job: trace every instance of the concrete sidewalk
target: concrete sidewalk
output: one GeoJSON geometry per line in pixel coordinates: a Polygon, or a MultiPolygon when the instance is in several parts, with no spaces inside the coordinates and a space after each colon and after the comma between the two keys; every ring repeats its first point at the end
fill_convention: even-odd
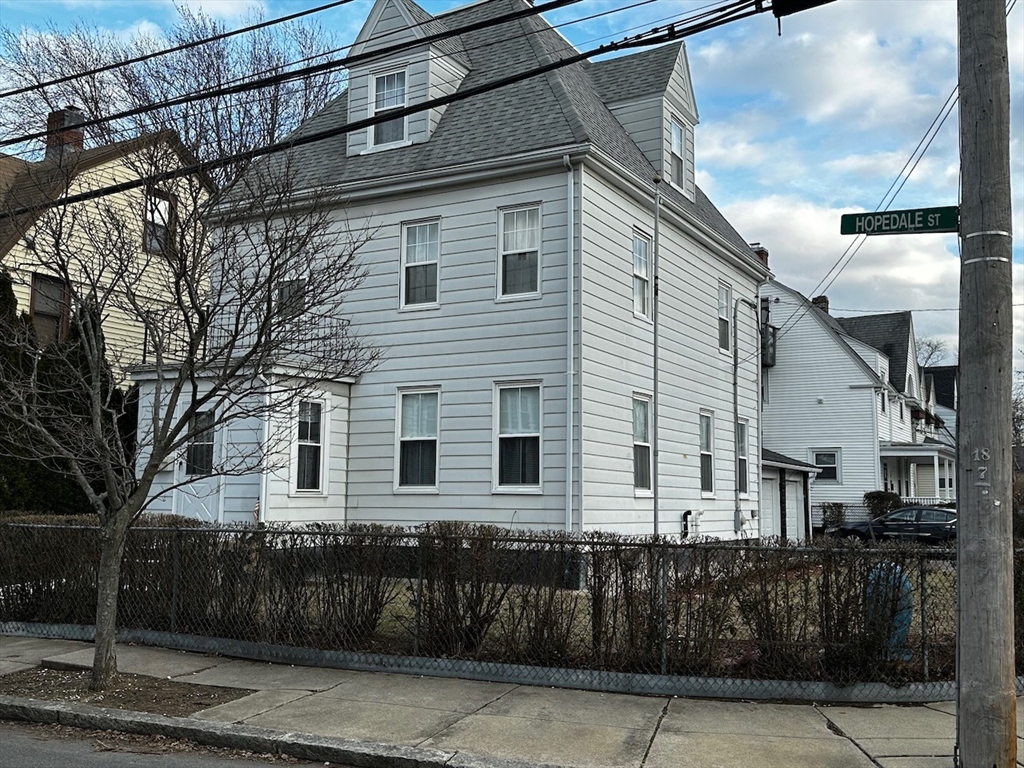
{"type": "MultiPolygon", "coordinates": [[[[129,731],[150,727],[138,722],[179,721],[186,734],[207,734],[214,744],[225,733],[242,739],[271,740],[275,748],[300,756],[313,756],[303,744],[334,744],[353,749],[350,764],[495,767],[510,761],[518,764],[596,767],[665,768],[808,767],[821,768],[950,768],[952,763],[956,715],[951,702],[914,706],[839,706],[769,704],[623,695],[441,678],[432,678],[259,663],[139,646],[118,646],[119,670],[200,684],[251,689],[256,693],[184,718],[135,717],[129,731]]],[[[93,649],[87,643],[0,636],[0,674],[41,664],[66,668],[91,667],[93,649]]],[[[32,714],[23,701],[0,696],[0,712],[32,714]]],[[[70,716],[71,706],[46,710],[40,717],[70,716]]],[[[119,728],[116,714],[97,721],[119,728]]],[[[1018,706],[1018,733],[1024,733],[1024,721],[1018,706]]],[[[1018,751],[1024,756],[1023,738],[1018,751]]]]}

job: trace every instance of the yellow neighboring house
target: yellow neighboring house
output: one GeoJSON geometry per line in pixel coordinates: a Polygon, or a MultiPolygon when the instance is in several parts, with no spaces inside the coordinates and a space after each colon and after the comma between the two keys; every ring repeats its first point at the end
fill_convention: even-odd
{"type": "Polygon", "coordinates": [[[12,277],[19,310],[28,312],[41,347],[67,334],[72,313],[79,302],[90,299],[101,309],[108,356],[115,369],[146,361],[147,331],[143,320],[148,312],[160,312],[173,301],[178,271],[192,268],[194,245],[203,236],[196,212],[213,190],[209,180],[177,179],[61,205],[59,200],[146,177],[197,162],[171,130],[106,145],[86,148],[81,124],[85,118],[79,110],[69,107],[49,114],[46,156],[36,163],[0,153],[0,260],[12,277]]]}

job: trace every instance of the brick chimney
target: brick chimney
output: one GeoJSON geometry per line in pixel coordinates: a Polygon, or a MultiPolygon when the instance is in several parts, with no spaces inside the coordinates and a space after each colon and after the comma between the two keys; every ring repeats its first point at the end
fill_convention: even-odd
{"type": "Polygon", "coordinates": [[[51,133],[46,138],[46,147],[45,158],[49,161],[58,162],[69,153],[81,151],[84,147],[84,131],[77,127],[86,120],[85,114],[78,108],[73,106],[67,106],[63,109],[51,112],[47,119],[47,131],[51,133]]]}
{"type": "Polygon", "coordinates": [[[769,253],[767,249],[759,243],[750,243],[749,245],[751,249],[763,264],[767,267],[768,265],[769,253]]]}
{"type": "Polygon", "coordinates": [[[827,295],[820,295],[811,299],[812,304],[826,314],[829,314],[829,301],[827,295]]]}

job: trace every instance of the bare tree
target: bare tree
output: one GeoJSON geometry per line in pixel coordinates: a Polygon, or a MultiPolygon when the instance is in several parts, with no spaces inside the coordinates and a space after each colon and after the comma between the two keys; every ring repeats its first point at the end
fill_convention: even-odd
{"type": "Polygon", "coordinates": [[[924,367],[941,365],[948,359],[955,356],[955,352],[945,340],[929,336],[920,336],[915,338],[919,366],[924,367]]]}
{"type": "MultiPolygon", "coordinates": [[[[57,279],[63,319],[47,345],[30,326],[8,319],[0,330],[0,446],[17,444],[21,453],[75,478],[99,519],[101,550],[97,572],[96,648],[91,685],[106,688],[116,676],[115,634],[120,566],[129,527],[157,496],[174,488],[153,481],[205,431],[289,411],[320,380],[344,380],[372,367],[379,352],[354,334],[343,310],[346,296],[364,276],[355,255],[372,233],[336,215],[337,203],[306,182],[283,154],[249,164],[229,164],[144,188],[62,205],[63,192],[89,186],[88,152],[69,150],[56,157],[27,165],[0,216],[0,224],[19,233],[19,263],[5,263],[16,277],[37,269],[57,279]],[[152,395],[139,415],[138,443],[120,427],[132,402],[123,391],[131,377],[146,379],[152,395]],[[28,199],[37,203],[31,213],[17,213],[28,199]]],[[[121,141],[101,174],[104,181],[155,177],[198,160],[213,160],[277,139],[330,99],[338,84],[324,77],[237,97],[252,101],[224,104],[214,101],[148,113],[131,124],[104,127],[92,135],[121,141]]],[[[293,38],[266,33],[251,41],[214,44],[31,94],[19,102],[23,128],[42,111],[68,102],[103,114],[110,105],[158,103],[173,91],[260,75],[267,66],[283,67],[304,45],[322,50],[323,41],[307,29],[293,38]]],[[[28,84],[114,60],[156,43],[139,39],[125,44],[82,29],[30,38],[6,32],[4,57],[9,82],[28,84]],[[62,68],[53,69],[54,52],[66,54],[62,68]]],[[[203,477],[267,470],[277,451],[272,434],[203,468],[203,477]]],[[[170,41],[209,35],[218,25],[181,7],[182,18],[170,41]]]]}
{"type": "Polygon", "coordinates": [[[1014,371],[1014,380],[1012,394],[1011,414],[1012,418],[1012,445],[1019,448],[1024,447],[1024,370],[1019,369],[1014,371]]]}

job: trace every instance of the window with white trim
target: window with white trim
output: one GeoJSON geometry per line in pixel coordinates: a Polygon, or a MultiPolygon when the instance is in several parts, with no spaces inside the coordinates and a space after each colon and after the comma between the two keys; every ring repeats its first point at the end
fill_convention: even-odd
{"type": "Polygon", "coordinates": [[[538,293],[539,287],[540,210],[539,206],[500,211],[499,251],[499,297],[538,293]]]}
{"type": "MultiPolygon", "coordinates": [[[[372,113],[374,117],[406,107],[406,72],[402,70],[374,76],[373,81],[374,100],[372,113]]],[[[372,128],[372,146],[378,146],[398,143],[406,140],[406,117],[397,117],[375,124],[372,128]]]]}
{"type": "Polygon", "coordinates": [[[403,234],[402,306],[434,305],[438,302],[439,221],[403,225],[403,234]]]}
{"type": "Polygon", "coordinates": [[[397,485],[401,488],[437,488],[439,397],[439,390],[403,391],[399,393],[399,461],[397,485]]]}
{"type": "Polygon", "coordinates": [[[320,491],[322,484],[323,403],[319,401],[300,401],[298,406],[297,425],[297,435],[296,478],[295,487],[297,491],[320,491]]]}
{"type": "Polygon", "coordinates": [[[277,286],[277,301],[281,317],[285,319],[292,319],[301,315],[305,309],[305,298],[306,279],[295,279],[283,281],[277,286]]]}
{"type": "Polygon", "coordinates": [[[634,231],[633,238],[633,309],[635,314],[645,317],[650,317],[651,311],[650,280],[651,264],[651,246],[650,241],[646,236],[634,231]]]}
{"type": "Polygon", "coordinates": [[[632,401],[633,423],[633,466],[634,486],[635,490],[648,491],[652,489],[652,455],[650,435],[650,416],[649,411],[650,401],[643,397],[634,397],[632,401]]]}
{"type": "Polygon", "coordinates": [[[713,414],[709,412],[701,412],[699,416],[699,441],[700,463],[700,477],[702,494],[712,495],[715,489],[714,478],[714,447],[713,424],[713,414]]]}
{"type": "Polygon", "coordinates": [[[736,425],[736,457],[737,485],[740,495],[749,494],[749,470],[748,447],[748,422],[744,420],[739,420],[736,425]]]}
{"type": "Polygon", "coordinates": [[[143,233],[143,247],[146,252],[170,255],[174,253],[174,244],[177,202],[175,195],[150,186],[146,191],[145,202],[145,211],[143,233]]]}
{"type": "Polygon", "coordinates": [[[684,185],[685,168],[684,131],[683,127],[680,123],[673,119],[671,122],[671,151],[670,156],[671,182],[681,190],[684,185]]]}
{"type": "Polygon", "coordinates": [[[812,453],[812,463],[820,470],[815,479],[816,482],[828,481],[835,482],[841,482],[840,469],[840,452],[836,449],[828,449],[826,450],[814,450],[812,453]]]}
{"type": "Polygon", "coordinates": [[[731,351],[731,321],[730,308],[732,303],[731,298],[731,287],[725,283],[719,283],[718,288],[718,343],[721,350],[726,351],[731,351]]]}
{"type": "Polygon", "coordinates": [[[497,388],[498,410],[497,466],[497,484],[499,488],[540,488],[541,450],[540,385],[527,385],[502,385],[497,388]]]}
{"type": "Polygon", "coordinates": [[[190,428],[192,435],[187,445],[185,475],[190,476],[198,476],[209,475],[213,472],[214,456],[214,425],[215,415],[213,411],[197,411],[191,419],[190,428]]]}

